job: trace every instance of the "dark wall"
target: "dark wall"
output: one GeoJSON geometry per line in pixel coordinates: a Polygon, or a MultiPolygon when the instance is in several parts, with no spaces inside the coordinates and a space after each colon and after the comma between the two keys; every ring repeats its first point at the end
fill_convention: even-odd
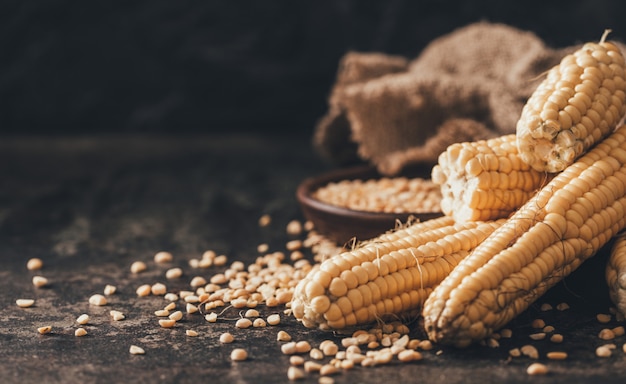
{"type": "Polygon", "coordinates": [[[613,29],[612,39],[626,41],[625,2],[621,0],[569,1],[565,2],[484,0],[480,1],[391,0],[387,1],[329,0],[302,1],[292,0],[217,1],[205,0],[81,1],[56,0],[0,1],[0,130],[6,134],[72,134],[118,132],[191,132],[235,130],[300,131],[309,134],[318,118],[325,112],[327,94],[333,82],[339,58],[348,50],[375,51],[415,57],[430,40],[468,23],[481,20],[502,22],[533,31],[553,46],[563,46],[599,38],[606,27],[613,29]]]}

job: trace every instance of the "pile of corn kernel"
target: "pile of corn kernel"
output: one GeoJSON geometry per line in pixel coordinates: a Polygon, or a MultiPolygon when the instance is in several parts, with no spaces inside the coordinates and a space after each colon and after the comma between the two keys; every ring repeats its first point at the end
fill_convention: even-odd
{"type": "MultiPolygon", "coordinates": [[[[207,323],[227,322],[240,329],[279,326],[282,316],[290,316],[290,302],[295,286],[311,270],[324,260],[345,249],[316,233],[311,222],[302,223],[294,220],[287,224],[286,232],[293,237],[305,237],[288,241],[285,245],[286,252],[269,252],[268,244],[259,244],[257,250],[260,255],[253,264],[247,266],[240,261],[229,262],[228,257],[209,250],[203,253],[200,258],[187,260],[189,267],[198,272],[189,282],[189,289],[171,292],[164,283],[143,284],[136,287],[136,297],[162,296],[166,305],[154,309],[153,315],[161,328],[186,327],[178,322],[186,316],[203,316],[207,323]],[[201,275],[212,267],[227,267],[224,272],[214,273],[207,278],[201,275]],[[235,319],[224,314],[233,307],[242,314],[235,319]],[[272,312],[265,317],[261,316],[261,307],[272,312]],[[312,254],[312,263],[304,254],[312,254]]],[[[315,345],[306,340],[294,340],[286,329],[277,330],[276,337],[282,353],[289,356],[289,366],[286,371],[288,380],[297,380],[317,375],[319,384],[332,384],[334,375],[343,374],[356,367],[370,367],[396,363],[410,363],[422,360],[424,352],[433,350],[435,346],[429,341],[410,337],[410,329],[405,323],[397,322],[373,325],[370,329],[361,329],[342,337],[334,336],[315,345]]],[[[568,358],[566,351],[552,350],[542,354],[531,342],[546,339],[557,346],[565,339],[553,326],[538,318],[532,322],[533,332],[529,334],[529,343],[509,350],[507,359],[526,358],[532,361],[527,368],[528,375],[541,375],[549,373],[549,366],[536,361],[543,357],[549,360],[563,360],[568,358]]],[[[623,326],[601,329],[597,337],[605,343],[597,347],[595,353],[600,358],[609,358],[618,347],[614,340],[626,334],[623,326]]],[[[117,288],[113,285],[105,285],[102,292],[91,295],[87,300],[93,306],[108,306],[107,297],[116,294],[117,288]]],[[[481,343],[487,348],[499,348],[501,340],[511,338],[512,329],[502,329],[481,343]]],[[[74,331],[76,337],[85,337],[88,333],[84,326],[90,322],[90,316],[84,312],[76,317],[74,331]]],[[[614,320],[620,322],[625,320],[620,313],[611,308],[611,313],[597,315],[598,324],[607,324],[614,320]]],[[[245,347],[236,347],[229,352],[232,361],[245,361],[250,357],[245,347]]],[[[170,252],[156,252],[153,258],[155,264],[166,265],[175,259],[170,252]]],[[[137,260],[130,265],[129,272],[138,275],[149,269],[144,260],[137,260]]],[[[185,274],[180,267],[165,269],[166,280],[181,279],[185,274]]],[[[564,302],[554,306],[544,303],[541,307],[541,312],[569,310],[569,306],[564,302]]],[[[37,258],[28,260],[26,268],[35,273],[43,268],[43,261],[37,258]]],[[[48,278],[38,274],[32,277],[33,286],[40,288],[49,285],[48,278]]],[[[229,331],[219,336],[219,342],[225,346],[234,342],[235,338],[229,331]]],[[[31,298],[18,298],[15,303],[22,308],[32,307],[36,301],[31,298]]],[[[127,351],[135,356],[147,353],[143,346],[130,344],[127,351]]],[[[123,321],[127,317],[123,312],[112,309],[109,313],[112,321],[123,321]]],[[[38,333],[44,335],[55,331],[51,325],[43,324],[36,329],[38,333]]],[[[271,217],[264,215],[259,220],[259,226],[271,225],[271,217]]],[[[185,329],[187,337],[200,336],[195,329],[185,329]]],[[[626,354],[626,342],[620,347],[626,354]]],[[[442,350],[432,352],[438,356],[442,350]]]]}
{"type": "Polygon", "coordinates": [[[419,213],[438,212],[442,196],[439,185],[434,184],[430,179],[399,177],[392,178],[385,177],[378,179],[360,180],[343,180],[329,183],[319,188],[311,194],[314,198],[325,203],[341,207],[360,211],[394,213],[419,213]]]}

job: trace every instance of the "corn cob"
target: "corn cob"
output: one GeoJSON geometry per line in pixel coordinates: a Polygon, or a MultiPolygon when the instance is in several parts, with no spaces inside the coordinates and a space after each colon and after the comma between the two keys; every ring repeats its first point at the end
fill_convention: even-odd
{"type": "Polygon", "coordinates": [[[609,258],[606,269],[606,279],[609,289],[609,293],[611,300],[622,314],[626,315],[626,232],[624,232],[615,237],[615,241],[611,248],[609,258]]]}
{"type": "Polygon", "coordinates": [[[442,194],[441,208],[443,213],[451,216],[458,222],[478,220],[493,220],[508,216],[527,201],[547,180],[548,176],[544,173],[533,169],[519,158],[515,135],[511,134],[487,140],[451,144],[439,157],[438,164],[433,167],[431,178],[434,183],[440,185],[442,194]]]}
{"type": "Polygon", "coordinates": [[[294,316],[308,328],[340,329],[413,312],[417,316],[424,301],[433,288],[474,248],[502,222],[473,222],[456,225],[451,217],[443,217],[423,222],[386,234],[367,242],[355,249],[335,256],[325,261],[298,283],[290,306],[294,316]]]}
{"type": "Polygon", "coordinates": [[[551,287],[574,270],[626,226],[626,126],[621,126],[616,132],[596,145],[592,150],[555,177],[483,242],[444,279],[425,302],[423,312],[425,327],[430,339],[437,342],[466,346],[474,341],[487,337],[519,314],[551,287]]]}
{"type": "Polygon", "coordinates": [[[547,76],[530,97],[524,107],[516,128],[516,132],[520,154],[523,160],[537,170],[551,172],[558,172],[563,170],[596,143],[613,131],[622,118],[626,110],[626,78],[623,57],[617,45],[604,41],[609,30],[606,30],[599,43],[586,43],[577,51],[564,57],[559,65],[555,66],[548,72],[547,76]]]}

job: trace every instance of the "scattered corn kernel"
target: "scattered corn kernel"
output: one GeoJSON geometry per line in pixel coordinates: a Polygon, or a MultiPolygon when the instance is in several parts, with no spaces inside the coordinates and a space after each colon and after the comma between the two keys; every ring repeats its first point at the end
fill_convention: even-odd
{"type": "Polygon", "coordinates": [[[136,292],[137,296],[142,297],[149,296],[151,293],[151,286],[148,284],[143,284],[136,289],[136,292]]]}
{"type": "MultiPolygon", "coordinates": [[[[334,384],[335,382],[335,380],[331,377],[325,376],[321,375],[318,380],[318,384],[334,384]]],[[[321,373],[321,368],[320,371],[321,373]]]]}
{"type": "Polygon", "coordinates": [[[205,278],[201,276],[197,276],[193,277],[190,283],[190,286],[196,288],[203,286],[207,284],[207,282],[205,278]]]}
{"type": "Polygon", "coordinates": [[[555,360],[563,360],[567,358],[568,356],[569,355],[565,352],[559,351],[554,351],[552,352],[548,352],[546,355],[548,359],[555,360]]]}
{"type": "Polygon", "coordinates": [[[32,258],[27,261],[26,266],[28,270],[32,271],[36,270],[40,270],[43,266],[43,261],[39,258],[32,258]]]}
{"type": "Polygon", "coordinates": [[[244,318],[242,318],[236,321],[235,325],[238,328],[244,329],[248,328],[252,326],[252,322],[250,319],[244,318]]]}
{"type": "Polygon", "coordinates": [[[553,309],[552,305],[548,303],[544,303],[540,306],[540,310],[546,312],[544,311],[549,311],[553,309]]]}
{"type": "Polygon", "coordinates": [[[604,345],[597,347],[595,352],[596,354],[596,356],[606,358],[606,357],[610,357],[612,353],[612,349],[608,346],[607,345],[604,345]]]}
{"type": "Polygon", "coordinates": [[[164,299],[172,302],[177,301],[179,298],[177,294],[173,293],[166,293],[164,297],[164,299]]]}
{"type": "Polygon", "coordinates": [[[257,246],[257,252],[263,254],[263,253],[267,253],[269,250],[269,245],[266,243],[262,243],[257,246]]]}
{"type": "Polygon", "coordinates": [[[153,313],[158,317],[168,317],[170,315],[170,311],[165,309],[161,309],[163,310],[158,310],[153,313]]]}
{"type": "Polygon", "coordinates": [[[609,323],[611,320],[611,315],[609,314],[597,314],[596,317],[597,321],[603,324],[609,323]]]}
{"type": "Polygon", "coordinates": [[[168,263],[173,261],[173,255],[169,252],[163,251],[159,251],[161,252],[157,252],[154,256],[154,259],[155,263],[160,264],[168,263]]]}
{"type": "Polygon", "coordinates": [[[48,325],[49,326],[44,326],[37,328],[37,331],[41,334],[47,334],[51,332],[52,330],[52,326],[48,325]]]}
{"type": "Polygon", "coordinates": [[[537,348],[531,345],[525,345],[520,348],[522,355],[526,356],[533,359],[537,359],[539,358],[539,354],[537,348]]]}
{"type": "Polygon", "coordinates": [[[331,364],[324,364],[320,369],[320,375],[324,376],[329,375],[335,374],[338,372],[338,368],[335,366],[331,364]]]}
{"type": "Polygon", "coordinates": [[[83,328],[81,327],[79,328],[77,328],[74,333],[75,336],[78,337],[86,336],[88,332],[83,328]]]}
{"type": "Polygon", "coordinates": [[[320,349],[316,348],[312,348],[309,353],[309,355],[312,359],[317,360],[321,360],[324,358],[324,354],[323,353],[320,349]]]}
{"type": "Polygon", "coordinates": [[[507,328],[500,330],[500,334],[502,338],[511,338],[512,336],[512,330],[507,328]]]}
{"type": "Polygon", "coordinates": [[[611,340],[615,338],[615,335],[611,329],[605,329],[607,328],[600,330],[598,337],[603,340],[611,340]]]}
{"type": "Polygon", "coordinates": [[[180,278],[183,274],[183,272],[181,268],[176,267],[174,268],[168,269],[165,274],[165,277],[168,279],[175,279],[180,278]]]}
{"type": "Polygon", "coordinates": [[[226,255],[218,255],[220,256],[216,256],[214,260],[214,265],[217,266],[223,266],[227,263],[228,259],[226,255]]]}
{"type": "Polygon", "coordinates": [[[150,290],[153,295],[160,296],[165,295],[167,291],[167,287],[162,283],[154,283],[150,288],[150,290]]]}
{"type": "Polygon", "coordinates": [[[548,373],[548,368],[546,365],[539,363],[533,363],[528,366],[527,371],[528,375],[544,375],[548,373]]]}
{"type": "Polygon", "coordinates": [[[279,314],[272,314],[267,317],[267,323],[270,325],[274,326],[280,324],[281,319],[279,314]]]}
{"type": "Polygon", "coordinates": [[[230,356],[232,361],[242,361],[247,359],[248,358],[248,354],[246,350],[242,348],[237,348],[232,351],[230,356]]]}
{"type": "Polygon", "coordinates": [[[263,214],[259,219],[258,223],[260,227],[266,227],[270,225],[271,221],[271,216],[268,214],[263,214]]]}
{"type": "Polygon", "coordinates": [[[194,330],[188,329],[186,331],[186,335],[190,337],[196,337],[198,336],[198,332],[194,330]]]}
{"type": "Polygon", "coordinates": [[[88,324],[90,320],[90,316],[87,314],[81,314],[76,320],[77,323],[81,325],[83,325],[88,324]]]}
{"type": "Polygon", "coordinates": [[[38,288],[48,285],[48,280],[46,277],[42,276],[33,276],[32,281],[33,285],[38,288]]]}
{"type": "Polygon", "coordinates": [[[252,326],[256,328],[259,328],[266,327],[267,324],[266,321],[261,318],[257,318],[252,322],[252,326]]]}
{"type": "Polygon", "coordinates": [[[292,220],[290,221],[289,221],[286,227],[286,233],[290,235],[299,235],[301,234],[303,229],[302,224],[300,221],[296,220],[292,220]]]}
{"type": "Polygon", "coordinates": [[[131,345],[129,349],[130,354],[137,355],[141,355],[145,354],[145,350],[144,349],[140,347],[135,345],[131,345]]]}
{"type": "Polygon", "coordinates": [[[294,354],[297,352],[296,347],[296,343],[295,341],[291,341],[281,345],[281,351],[283,354],[290,355],[294,354]]]}
{"type": "Polygon", "coordinates": [[[561,343],[563,340],[563,336],[560,334],[554,334],[550,336],[550,341],[554,343],[561,343]]]}
{"type": "Polygon", "coordinates": [[[32,306],[35,302],[35,300],[31,299],[17,299],[16,302],[17,306],[21,307],[22,308],[27,308],[32,306]]]}
{"type": "Polygon", "coordinates": [[[126,318],[124,314],[122,312],[115,310],[111,310],[110,313],[110,315],[114,321],[120,321],[125,319],[126,318]]]}
{"type": "Polygon", "coordinates": [[[220,343],[227,344],[232,343],[234,340],[234,338],[232,334],[227,332],[223,333],[222,333],[219,338],[220,343]]]}
{"type": "Polygon", "coordinates": [[[183,317],[184,316],[182,312],[183,311],[176,311],[172,313],[167,317],[171,320],[176,321],[180,321],[183,317]]]}
{"type": "Polygon", "coordinates": [[[538,329],[542,329],[546,325],[544,320],[542,319],[534,319],[531,324],[532,328],[538,329]]]}
{"type": "Polygon", "coordinates": [[[130,271],[134,274],[137,274],[142,272],[146,270],[147,269],[147,265],[142,261],[136,261],[132,263],[130,267],[130,271]]]}
{"type": "Polygon", "coordinates": [[[306,353],[310,351],[311,350],[311,346],[308,341],[298,341],[295,346],[297,354],[298,353],[306,353]]]}
{"type": "Polygon", "coordinates": [[[277,333],[277,341],[291,341],[292,339],[291,337],[286,331],[282,330],[277,333]]]}
{"type": "Polygon", "coordinates": [[[545,333],[550,333],[554,332],[555,329],[554,326],[548,325],[546,326],[541,330],[545,333]]]}
{"type": "Polygon", "coordinates": [[[254,309],[249,309],[245,312],[244,317],[250,318],[254,317],[258,317],[260,316],[258,311],[254,309]]]}
{"type": "Polygon", "coordinates": [[[543,332],[539,332],[539,333],[530,334],[529,337],[533,340],[541,340],[545,339],[546,335],[547,334],[543,332]]]}
{"type": "Polygon", "coordinates": [[[512,357],[520,357],[522,354],[520,349],[518,348],[514,348],[510,350],[509,351],[509,355],[512,357]]]}
{"type": "Polygon", "coordinates": [[[205,315],[205,319],[207,322],[214,323],[216,322],[218,317],[217,313],[213,312],[209,313],[210,314],[205,315]]]}
{"type": "Polygon", "coordinates": [[[563,302],[564,303],[561,303],[557,304],[556,309],[559,311],[564,311],[570,308],[568,304],[563,302]]]}
{"type": "Polygon", "coordinates": [[[295,366],[291,366],[288,368],[287,375],[288,379],[293,381],[303,379],[305,376],[305,371],[295,366]]]}
{"type": "Polygon", "coordinates": [[[99,306],[103,306],[107,304],[107,300],[103,295],[97,294],[93,294],[89,299],[89,303],[92,305],[99,306]]]}
{"type": "Polygon", "coordinates": [[[109,296],[115,294],[117,289],[116,286],[108,284],[104,286],[103,294],[109,296]]]}
{"type": "Polygon", "coordinates": [[[176,322],[175,320],[169,319],[160,319],[159,321],[159,325],[163,328],[171,328],[175,326],[176,322]]]}
{"type": "Polygon", "coordinates": [[[291,355],[289,361],[290,361],[290,365],[299,366],[305,365],[304,364],[305,360],[304,357],[303,357],[299,355],[291,355]]]}
{"type": "Polygon", "coordinates": [[[612,330],[615,336],[618,337],[622,336],[625,334],[625,330],[624,326],[618,326],[612,329],[612,330]]]}
{"type": "Polygon", "coordinates": [[[191,303],[187,303],[186,306],[186,311],[188,314],[192,314],[198,312],[198,307],[195,305],[191,303]]]}

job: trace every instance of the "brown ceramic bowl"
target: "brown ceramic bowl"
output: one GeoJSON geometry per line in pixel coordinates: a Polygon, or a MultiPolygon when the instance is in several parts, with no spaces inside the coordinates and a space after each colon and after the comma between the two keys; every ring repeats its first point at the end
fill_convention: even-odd
{"type": "MultiPolygon", "coordinates": [[[[365,180],[382,177],[374,168],[367,166],[356,167],[334,170],[321,175],[305,179],[297,188],[296,196],[306,219],[312,221],[318,233],[322,234],[340,244],[344,244],[354,238],[358,240],[366,240],[377,236],[395,228],[397,220],[404,223],[412,216],[422,221],[442,216],[442,212],[414,213],[383,213],[353,210],[325,203],[312,197],[312,193],[319,188],[331,182],[360,179],[365,180]]],[[[410,176],[426,178],[430,178],[430,169],[413,172],[410,176]]]]}

